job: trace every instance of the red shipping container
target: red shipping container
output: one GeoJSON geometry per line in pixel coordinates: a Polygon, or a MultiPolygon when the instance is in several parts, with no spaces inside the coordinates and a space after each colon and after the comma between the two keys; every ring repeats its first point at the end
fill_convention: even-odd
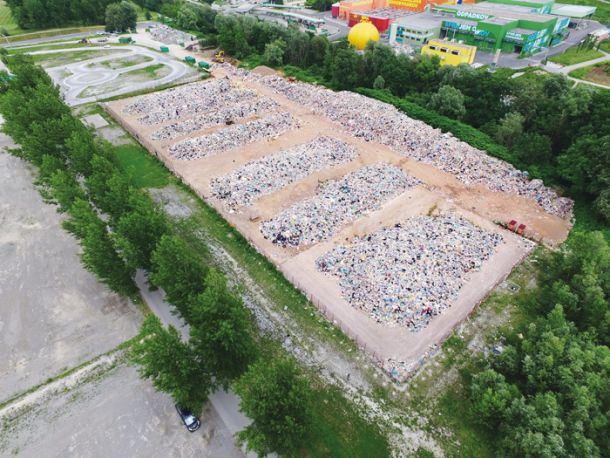
{"type": "Polygon", "coordinates": [[[339,4],[337,3],[338,4],[333,4],[331,8],[331,14],[333,18],[337,18],[339,15],[339,4]]]}

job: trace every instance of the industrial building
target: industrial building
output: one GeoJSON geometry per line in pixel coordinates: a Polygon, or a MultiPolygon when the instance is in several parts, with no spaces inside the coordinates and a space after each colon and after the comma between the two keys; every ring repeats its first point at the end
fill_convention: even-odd
{"type": "Polygon", "coordinates": [[[350,27],[362,22],[371,22],[382,34],[386,34],[390,45],[420,48],[430,40],[438,38],[477,47],[480,51],[514,53],[525,56],[539,52],[563,41],[570,34],[569,29],[576,26],[580,20],[591,16],[596,11],[596,7],[562,4],[555,4],[555,0],[489,0],[474,4],[474,0],[344,0],[332,5],[332,16],[347,21],[350,27]]]}
{"type": "Polygon", "coordinates": [[[467,44],[477,46],[478,50],[494,52],[499,49],[503,52],[530,55],[550,46],[555,45],[567,37],[570,19],[549,14],[532,13],[529,6],[510,5],[488,2],[483,2],[475,5],[464,5],[459,7],[452,5],[443,5],[435,7],[434,11],[444,16],[441,25],[440,38],[446,38],[467,44]]]}
{"type": "Polygon", "coordinates": [[[440,34],[441,24],[443,19],[441,15],[426,12],[422,13],[404,16],[391,23],[390,30],[388,35],[390,44],[395,44],[408,45],[416,48],[420,47],[432,39],[439,38],[440,34]]]}
{"type": "Polygon", "coordinates": [[[421,53],[424,55],[434,55],[439,57],[441,65],[452,65],[456,66],[462,64],[473,64],[477,48],[474,46],[443,40],[433,39],[421,48],[421,53]]]}

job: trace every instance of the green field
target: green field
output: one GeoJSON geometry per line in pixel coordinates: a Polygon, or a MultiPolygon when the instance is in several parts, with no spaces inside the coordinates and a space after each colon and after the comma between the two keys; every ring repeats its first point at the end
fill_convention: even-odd
{"type": "Polygon", "coordinates": [[[60,44],[42,45],[27,47],[11,48],[8,50],[9,54],[22,54],[34,52],[39,51],[54,50],[61,49],[73,49],[87,47],[92,47],[88,44],[74,43],[66,43],[64,44],[60,44]]]}
{"type": "Polygon", "coordinates": [[[45,67],[51,67],[69,64],[104,56],[115,53],[120,52],[120,50],[84,50],[80,51],[77,51],[65,53],[60,52],[47,54],[38,54],[32,56],[35,63],[37,63],[45,67]]]}
{"type": "Polygon", "coordinates": [[[603,56],[603,53],[594,49],[579,49],[576,47],[572,47],[574,48],[570,48],[563,53],[549,58],[549,61],[560,64],[566,66],[580,63],[595,59],[603,56]]]}
{"type": "Polygon", "coordinates": [[[0,0],[0,27],[2,27],[11,35],[23,33],[23,30],[19,28],[19,27],[13,18],[11,12],[9,8],[6,4],[4,0],[0,0]]]}
{"type": "Polygon", "coordinates": [[[604,62],[582,68],[580,68],[569,73],[569,76],[580,79],[593,82],[607,86],[610,90],[610,61],[604,62]]]}

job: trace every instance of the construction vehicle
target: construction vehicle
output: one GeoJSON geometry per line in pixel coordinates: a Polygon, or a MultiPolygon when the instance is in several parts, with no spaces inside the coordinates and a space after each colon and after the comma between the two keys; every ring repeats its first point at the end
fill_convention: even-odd
{"type": "Polygon", "coordinates": [[[224,63],[225,60],[224,55],[225,54],[223,50],[218,51],[212,59],[213,62],[218,63],[224,63]]]}

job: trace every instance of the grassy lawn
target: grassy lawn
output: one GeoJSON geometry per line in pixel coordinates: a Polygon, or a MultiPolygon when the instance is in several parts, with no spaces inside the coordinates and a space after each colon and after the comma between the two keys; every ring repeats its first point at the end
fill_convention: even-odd
{"type": "Polygon", "coordinates": [[[339,389],[335,387],[327,387],[322,390],[316,390],[314,396],[316,400],[313,415],[314,431],[306,455],[313,458],[320,457],[346,458],[351,457],[390,457],[390,451],[387,441],[377,426],[362,419],[358,413],[353,410],[353,406],[344,399],[339,389]]]}
{"type": "Polygon", "coordinates": [[[114,69],[125,68],[146,62],[149,62],[153,60],[153,58],[147,56],[141,55],[136,55],[132,56],[129,56],[119,60],[109,60],[87,65],[88,68],[105,68],[114,69]]]}
{"type": "Polygon", "coordinates": [[[87,27],[73,27],[58,29],[54,29],[42,31],[23,31],[24,33],[8,37],[8,41],[12,43],[25,40],[29,40],[34,39],[51,37],[59,35],[71,34],[75,33],[86,32],[103,31],[104,27],[102,26],[89,26],[87,27]]]}
{"type": "Polygon", "coordinates": [[[2,27],[11,35],[23,33],[23,31],[17,24],[13,17],[9,8],[4,0],[0,0],[0,27],[2,27]]]}
{"type": "Polygon", "coordinates": [[[163,64],[155,64],[149,66],[134,70],[131,71],[124,74],[126,76],[146,76],[151,79],[157,79],[164,76],[163,73],[165,73],[164,69],[168,71],[170,69],[163,64]]]}
{"type": "Polygon", "coordinates": [[[610,61],[606,61],[601,63],[577,69],[569,73],[569,76],[576,78],[601,84],[608,86],[610,89],[610,61]]]}
{"type": "Polygon", "coordinates": [[[145,151],[143,147],[138,144],[129,144],[114,147],[114,152],[122,168],[129,177],[132,184],[139,188],[157,188],[166,186],[169,182],[169,178],[165,169],[156,159],[145,151]]]}
{"type": "Polygon", "coordinates": [[[77,51],[64,53],[38,54],[32,56],[34,61],[45,67],[50,67],[70,64],[76,62],[92,59],[96,57],[100,57],[119,52],[119,50],[83,50],[81,51],[77,51]]]}
{"type": "Polygon", "coordinates": [[[22,54],[29,53],[37,51],[42,51],[62,49],[75,49],[87,47],[91,47],[91,44],[71,43],[64,43],[66,44],[61,44],[43,45],[27,47],[13,48],[8,49],[9,54],[22,54]]]}
{"type": "Polygon", "coordinates": [[[572,47],[567,50],[563,53],[549,58],[550,61],[556,63],[566,66],[588,61],[602,56],[604,54],[594,49],[583,49],[579,50],[578,47],[572,47]]]}
{"type": "Polygon", "coordinates": [[[606,52],[606,53],[610,53],[610,39],[607,39],[600,43],[599,49],[606,52]]]}

